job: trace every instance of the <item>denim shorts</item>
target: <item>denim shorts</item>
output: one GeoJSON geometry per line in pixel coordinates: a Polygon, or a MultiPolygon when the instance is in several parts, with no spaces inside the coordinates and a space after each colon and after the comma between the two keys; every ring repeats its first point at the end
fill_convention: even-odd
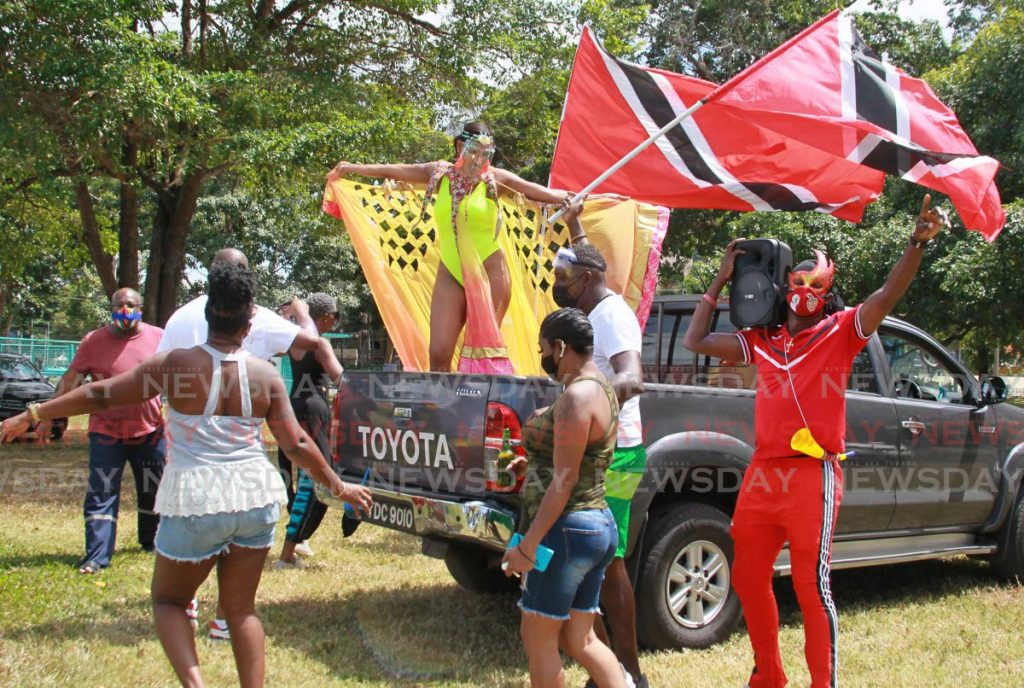
{"type": "Polygon", "coordinates": [[[617,527],[610,511],[592,509],[565,513],[554,525],[542,541],[542,545],[554,551],[551,562],[545,571],[532,570],[523,576],[522,593],[518,606],[524,611],[559,620],[568,620],[570,611],[593,613],[599,612],[600,593],[606,569],[614,557],[618,540],[617,527]]]}
{"type": "Polygon", "coordinates": [[[155,547],[158,553],[171,560],[183,562],[200,562],[227,552],[232,545],[254,549],[266,549],[273,545],[276,526],[281,514],[280,504],[273,503],[245,511],[218,513],[195,516],[161,516],[155,540],[155,547]]]}

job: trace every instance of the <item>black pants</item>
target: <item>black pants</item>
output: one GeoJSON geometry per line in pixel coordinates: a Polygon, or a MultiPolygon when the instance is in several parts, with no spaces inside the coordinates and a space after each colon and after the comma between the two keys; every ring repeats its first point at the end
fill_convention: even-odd
{"type": "MultiPolygon", "coordinates": [[[[312,479],[300,470],[297,490],[292,479],[292,463],[284,451],[279,449],[278,454],[278,464],[285,476],[288,495],[288,509],[291,516],[286,534],[286,542],[301,542],[310,538],[315,532],[324,518],[327,506],[316,498],[312,479]]],[[[305,398],[292,400],[293,409],[300,424],[309,435],[326,459],[330,462],[331,450],[329,444],[330,408],[326,399],[318,395],[305,398]]]]}

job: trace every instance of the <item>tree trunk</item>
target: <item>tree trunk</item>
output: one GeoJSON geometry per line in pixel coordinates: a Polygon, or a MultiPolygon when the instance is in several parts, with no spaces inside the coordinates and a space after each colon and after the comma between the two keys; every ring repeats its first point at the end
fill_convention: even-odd
{"type": "Polygon", "coordinates": [[[199,6],[200,18],[199,36],[200,48],[200,69],[205,71],[206,65],[206,46],[205,41],[208,22],[207,11],[207,0],[200,0],[199,6]]]}
{"type": "MultiPolygon", "coordinates": [[[[120,187],[119,242],[118,287],[129,287],[138,290],[140,286],[139,281],[138,242],[139,235],[138,220],[138,200],[135,187],[131,183],[121,182],[120,187]]],[[[122,161],[126,169],[131,169],[137,164],[137,146],[132,140],[126,140],[122,154],[122,161]]]]}
{"type": "Polygon", "coordinates": [[[167,198],[162,194],[158,194],[152,227],[143,304],[143,318],[146,323],[162,326],[166,321],[159,321],[159,302],[161,267],[164,260],[164,251],[168,227],[173,210],[173,200],[167,198]]]}
{"type": "Polygon", "coordinates": [[[150,253],[147,269],[146,290],[144,305],[144,313],[146,321],[162,327],[177,308],[177,290],[185,268],[186,241],[204,177],[202,173],[188,174],[180,186],[171,189],[160,199],[154,221],[150,253]]]}
{"type": "Polygon", "coordinates": [[[82,225],[83,238],[87,246],[104,290],[108,297],[112,297],[118,286],[113,267],[113,257],[105,252],[102,246],[95,212],[87,182],[82,178],[75,185],[76,201],[82,225]]]}
{"type": "Polygon", "coordinates": [[[191,0],[183,0],[181,10],[182,52],[185,58],[190,58],[193,52],[192,19],[192,9],[191,0]]]}

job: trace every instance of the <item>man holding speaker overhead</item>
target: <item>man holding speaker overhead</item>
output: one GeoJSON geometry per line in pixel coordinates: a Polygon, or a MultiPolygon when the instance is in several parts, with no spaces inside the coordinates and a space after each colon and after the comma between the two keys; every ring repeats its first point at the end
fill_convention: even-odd
{"type": "Polygon", "coordinates": [[[772,588],[773,566],[785,542],[789,541],[793,584],[804,619],[805,654],[814,688],[837,686],[838,620],[830,589],[831,541],[842,495],[843,475],[839,463],[844,457],[845,391],[853,360],[908,288],[919,267],[928,242],[949,222],[944,210],[930,208],[930,195],[926,195],[908,246],[883,285],[860,306],[828,314],[835,266],[818,250],[815,259],[798,264],[778,290],[785,303],[785,323],[755,326],[732,334],[709,334],[709,323],[722,288],[731,279],[737,259],[745,254],[743,239],[730,242],[714,282],[697,307],[683,344],[695,352],[755,364],[758,378],[755,401],[755,448],[734,512],[731,532],[735,550],[731,580],[742,604],[756,665],[749,679],[748,688],[780,688],[787,683],[778,643],[778,612],[772,588]]]}

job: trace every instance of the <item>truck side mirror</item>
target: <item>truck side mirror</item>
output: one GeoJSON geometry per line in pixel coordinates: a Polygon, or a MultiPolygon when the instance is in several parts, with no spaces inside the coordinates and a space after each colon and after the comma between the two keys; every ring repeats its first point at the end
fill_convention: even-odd
{"type": "Polygon", "coordinates": [[[1006,383],[1001,377],[995,376],[987,376],[981,380],[981,402],[984,404],[994,404],[1004,402],[1008,397],[1008,389],[1006,383]]]}

